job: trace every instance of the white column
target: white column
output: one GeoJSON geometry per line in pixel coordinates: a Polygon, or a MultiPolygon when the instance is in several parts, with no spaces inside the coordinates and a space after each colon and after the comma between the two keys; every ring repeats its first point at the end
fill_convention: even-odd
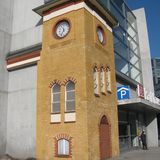
{"type": "Polygon", "coordinates": [[[146,127],[147,141],[148,147],[158,147],[158,130],[157,117],[155,112],[147,112],[146,115],[146,127]]]}

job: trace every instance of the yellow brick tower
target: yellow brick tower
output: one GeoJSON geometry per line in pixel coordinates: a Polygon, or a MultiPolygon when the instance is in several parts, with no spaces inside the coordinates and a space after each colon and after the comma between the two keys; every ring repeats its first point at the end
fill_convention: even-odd
{"type": "Polygon", "coordinates": [[[116,97],[116,87],[113,42],[112,27],[116,25],[116,20],[95,0],[89,0],[85,1],[81,0],[61,0],[57,1],[53,1],[35,9],[36,12],[43,16],[43,25],[42,48],[40,60],[38,64],[37,98],[37,126],[36,149],[37,160],[103,160],[110,157],[118,156],[119,152],[118,129],[117,104],[116,97]]]}

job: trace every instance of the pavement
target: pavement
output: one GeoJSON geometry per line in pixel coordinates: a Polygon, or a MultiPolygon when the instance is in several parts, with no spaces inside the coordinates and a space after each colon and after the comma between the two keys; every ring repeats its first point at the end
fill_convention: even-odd
{"type": "MultiPolygon", "coordinates": [[[[151,148],[147,150],[141,150],[143,149],[129,151],[125,153],[122,153],[119,158],[112,158],[109,160],[160,160],[160,147],[156,147],[158,148],[151,148]]],[[[15,159],[9,156],[10,155],[4,155],[6,156],[0,157],[0,160],[21,160],[19,159],[15,159]]],[[[29,159],[25,159],[28,160],[36,160],[33,158],[27,158],[29,159]]]]}
{"type": "Polygon", "coordinates": [[[160,160],[160,147],[156,148],[151,148],[147,150],[141,150],[143,149],[138,150],[134,150],[124,153],[121,154],[119,158],[115,159],[116,160],[160,160]]]}

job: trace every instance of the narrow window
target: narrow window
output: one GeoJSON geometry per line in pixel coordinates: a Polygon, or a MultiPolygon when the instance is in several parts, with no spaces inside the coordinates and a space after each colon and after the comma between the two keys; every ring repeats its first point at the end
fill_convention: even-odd
{"type": "Polygon", "coordinates": [[[75,86],[74,82],[70,81],[66,84],[66,92],[65,96],[66,104],[66,112],[75,111],[75,86]]]}
{"type": "Polygon", "coordinates": [[[60,85],[56,84],[52,87],[52,113],[59,113],[60,111],[60,85]]]}
{"type": "Polygon", "coordinates": [[[62,156],[66,156],[67,155],[68,157],[69,153],[69,148],[70,150],[69,145],[69,141],[65,139],[61,139],[59,140],[58,141],[58,155],[62,156]]]}
{"type": "Polygon", "coordinates": [[[94,93],[95,95],[99,95],[99,76],[97,67],[94,67],[93,71],[94,85],[94,93]]]}
{"type": "Polygon", "coordinates": [[[111,84],[111,72],[109,68],[107,66],[106,73],[106,79],[107,91],[110,92],[112,91],[111,84]]]}

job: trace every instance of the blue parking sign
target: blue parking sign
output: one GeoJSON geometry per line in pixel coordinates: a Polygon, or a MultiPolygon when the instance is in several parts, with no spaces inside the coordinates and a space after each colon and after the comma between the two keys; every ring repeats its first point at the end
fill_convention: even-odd
{"type": "Polygon", "coordinates": [[[120,86],[122,87],[117,87],[117,94],[118,100],[123,100],[131,98],[130,97],[130,87],[128,86],[120,86]]]}

